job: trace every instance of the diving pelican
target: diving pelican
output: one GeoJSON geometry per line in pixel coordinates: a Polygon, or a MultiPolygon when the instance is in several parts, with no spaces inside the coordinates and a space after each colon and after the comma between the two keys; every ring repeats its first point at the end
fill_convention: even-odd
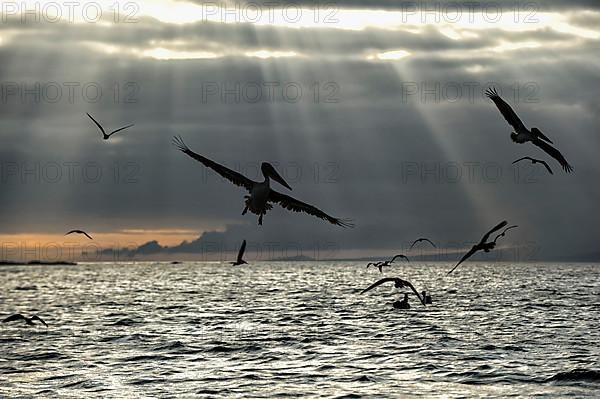
{"type": "Polygon", "coordinates": [[[512,162],[512,164],[514,164],[524,160],[528,160],[531,161],[532,164],[540,163],[545,166],[545,167],[550,174],[553,174],[553,172],[547,163],[547,162],[527,156],[526,156],[512,162]]]}
{"type": "Polygon", "coordinates": [[[362,294],[384,283],[389,282],[394,282],[394,287],[400,289],[405,287],[411,289],[417,296],[423,305],[425,306],[425,301],[410,282],[396,277],[386,277],[388,278],[383,278],[374,283],[359,293],[362,294]]]}
{"type": "Polygon", "coordinates": [[[173,143],[177,149],[216,172],[220,175],[234,184],[245,188],[251,194],[245,196],[245,207],[241,215],[246,214],[248,210],[252,213],[258,215],[258,224],[262,226],[262,219],[268,210],[272,209],[272,203],[276,203],[285,209],[297,212],[303,212],[312,215],[336,225],[343,227],[354,227],[350,221],[333,217],[313,206],[271,189],[270,184],[271,178],[290,190],[293,190],[276,171],[272,165],[266,162],[261,163],[261,171],[264,177],[264,181],[260,182],[256,182],[232,170],[190,150],[179,135],[173,138],[173,143]]]}
{"type": "Polygon", "coordinates": [[[38,321],[45,325],[47,327],[49,326],[41,318],[36,315],[34,315],[31,317],[27,317],[20,314],[14,314],[1,321],[4,323],[21,320],[25,321],[26,325],[32,326],[34,325],[33,321],[38,321]]]}
{"type": "Polygon", "coordinates": [[[419,238],[412,243],[409,249],[409,250],[412,249],[415,244],[419,242],[424,241],[429,242],[435,249],[436,247],[436,246],[430,239],[426,238],[422,237],[424,238],[419,238]]]}
{"type": "Polygon", "coordinates": [[[529,131],[513,110],[498,94],[495,88],[490,88],[486,90],[486,94],[495,104],[505,119],[516,131],[511,133],[511,139],[516,143],[520,144],[530,142],[540,148],[560,163],[565,172],[569,173],[574,169],[559,151],[549,144],[554,143],[537,128],[532,128],[529,131]]]}
{"type": "Polygon", "coordinates": [[[503,232],[497,235],[494,240],[494,243],[496,243],[497,239],[501,237],[504,237],[507,231],[511,230],[510,229],[516,228],[519,226],[517,225],[512,225],[503,230],[503,232]]]}
{"type": "Polygon", "coordinates": [[[111,132],[107,134],[102,126],[88,113],[86,113],[89,118],[93,121],[100,130],[103,135],[103,140],[107,140],[114,134],[118,132],[131,127],[135,125],[133,124],[132,124],[122,127],[111,132]]]}
{"type": "Polygon", "coordinates": [[[243,257],[246,247],[246,240],[243,240],[243,242],[240,248],[237,256],[237,260],[234,262],[229,262],[234,266],[240,265],[244,264],[248,264],[247,263],[244,259],[243,261],[243,257]]]}
{"type": "Polygon", "coordinates": [[[84,235],[90,239],[94,239],[89,235],[85,232],[86,231],[75,229],[77,230],[72,230],[66,233],[65,235],[69,235],[75,233],[79,234],[83,234],[84,235]]]}
{"type": "Polygon", "coordinates": [[[482,250],[488,252],[496,246],[496,241],[490,242],[486,242],[490,235],[495,232],[507,225],[507,221],[503,221],[496,226],[491,230],[484,235],[480,241],[480,242],[472,246],[471,250],[468,251],[454,267],[446,274],[448,275],[454,271],[459,265],[470,257],[478,251],[482,250]]]}

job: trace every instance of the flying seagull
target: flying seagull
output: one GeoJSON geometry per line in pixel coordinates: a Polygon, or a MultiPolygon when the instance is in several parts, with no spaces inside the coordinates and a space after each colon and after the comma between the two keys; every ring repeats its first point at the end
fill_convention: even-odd
{"type": "Polygon", "coordinates": [[[504,237],[507,231],[509,231],[511,229],[519,227],[516,225],[512,225],[503,230],[503,232],[497,235],[494,240],[494,243],[496,243],[497,239],[501,237],[504,237]]]}
{"type": "Polygon", "coordinates": [[[94,239],[92,237],[82,230],[72,230],[68,232],[64,235],[69,235],[75,233],[79,234],[83,234],[84,235],[90,239],[94,239]]]}
{"type": "Polygon", "coordinates": [[[1,321],[4,323],[21,320],[25,321],[27,325],[33,326],[34,325],[33,321],[38,321],[45,325],[47,327],[49,326],[41,318],[36,315],[33,315],[33,316],[29,318],[20,314],[14,314],[1,321]]]}
{"type": "Polygon", "coordinates": [[[86,113],[89,118],[93,121],[103,134],[103,138],[104,140],[108,140],[112,135],[118,132],[131,127],[135,125],[133,123],[110,132],[109,134],[106,133],[104,128],[88,113],[86,113]]]}
{"type": "Polygon", "coordinates": [[[245,188],[251,194],[245,196],[245,207],[241,215],[245,215],[248,211],[259,216],[257,224],[262,225],[262,219],[268,210],[272,209],[273,205],[270,203],[276,203],[285,209],[297,212],[303,212],[327,221],[335,225],[343,227],[354,227],[350,221],[333,217],[329,215],[317,208],[287,195],[279,193],[270,187],[270,180],[271,178],[290,190],[293,190],[278,173],[272,165],[266,162],[261,163],[261,171],[264,177],[264,181],[258,182],[252,180],[228,168],[190,150],[180,136],[173,138],[173,144],[181,151],[192,158],[201,163],[206,167],[210,168],[226,179],[238,186],[245,188]]]}
{"type": "Polygon", "coordinates": [[[246,247],[246,240],[244,240],[240,248],[237,256],[237,260],[234,262],[229,262],[234,266],[235,266],[243,264],[247,264],[247,263],[244,259],[243,261],[243,257],[246,247]]]}
{"type": "Polygon", "coordinates": [[[432,241],[427,238],[419,238],[413,242],[410,247],[409,250],[412,249],[415,244],[419,242],[424,241],[429,242],[435,249],[436,247],[436,246],[432,241]]]}
{"type": "Polygon", "coordinates": [[[523,157],[512,162],[512,164],[514,164],[523,160],[529,160],[533,163],[532,164],[540,163],[545,166],[545,167],[550,174],[553,174],[553,172],[549,166],[546,161],[541,160],[526,156],[527,157],[523,157]]]}
{"type": "Polygon", "coordinates": [[[400,289],[406,287],[411,289],[417,296],[423,305],[425,306],[424,300],[414,287],[410,282],[396,277],[386,277],[388,278],[383,278],[374,283],[362,291],[361,290],[361,294],[362,294],[384,283],[389,282],[394,282],[394,287],[400,289]]]}
{"type": "Polygon", "coordinates": [[[511,133],[511,139],[516,143],[520,144],[530,142],[540,148],[560,163],[565,172],[569,173],[574,169],[559,151],[549,144],[554,143],[537,128],[532,128],[529,131],[513,110],[498,94],[495,88],[490,88],[486,90],[486,94],[495,104],[505,119],[516,131],[511,133]]]}
{"type": "Polygon", "coordinates": [[[495,247],[496,243],[495,241],[491,242],[486,242],[491,234],[501,229],[507,225],[507,221],[503,221],[496,226],[491,230],[485,234],[482,238],[480,242],[472,246],[471,250],[467,252],[457,264],[446,274],[448,275],[454,271],[459,265],[470,257],[478,251],[482,250],[488,252],[495,247]]]}

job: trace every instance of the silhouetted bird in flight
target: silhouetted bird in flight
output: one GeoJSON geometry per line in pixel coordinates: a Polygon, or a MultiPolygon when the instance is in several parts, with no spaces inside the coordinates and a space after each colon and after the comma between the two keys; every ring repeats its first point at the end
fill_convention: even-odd
{"type": "Polygon", "coordinates": [[[90,239],[92,239],[92,237],[82,230],[72,230],[68,232],[64,235],[69,235],[75,233],[79,234],[83,234],[84,235],[90,239]]]}
{"type": "Polygon", "coordinates": [[[497,239],[506,235],[506,232],[510,230],[511,229],[519,227],[517,225],[513,225],[508,227],[504,230],[504,231],[496,236],[494,240],[494,243],[496,243],[497,239]]]}
{"type": "Polygon", "coordinates": [[[424,241],[429,242],[435,249],[436,247],[436,246],[432,241],[427,238],[419,238],[413,242],[410,247],[409,250],[412,249],[415,244],[419,242],[424,241]]]}
{"type": "Polygon", "coordinates": [[[243,264],[247,264],[247,263],[244,259],[243,261],[243,257],[246,247],[246,240],[243,240],[242,244],[240,248],[237,256],[237,260],[235,262],[231,262],[232,265],[235,266],[243,264]]]}
{"type": "Polygon", "coordinates": [[[388,278],[383,278],[374,283],[362,291],[361,290],[361,294],[366,292],[377,287],[378,286],[387,282],[394,282],[394,286],[398,289],[405,288],[410,288],[417,296],[423,305],[425,306],[424,300],[414,287],[409,281],[405,280],[395,277],[386,277],[388,278]]]}
{"type": "Polygon", "coordinates": [[[528,160],[531,161],[532,164],[540,163],[545,166],[545,167],[550,174],[553,174],[553,172],[549,166],[545,161],[526,156],[527,157],[523,157],[512,162],[512,164],[514,164],[524,160],[528,160]]]}
{"type": "Polygon", "coordinates": [[[559,151],[549,144],[554,143],[537,128],[533,128],[529,131],[513,110],[498,94],[495,88],[489,88],[485,93],[495,104],[505,119],[516,131],[511,133],[511,139],[516,143],[520,144],[530,142],[540,148],[559,162],[565,172],[570,173],[573,168],[559,151]]]}
{"type": "Polygon", "coordinates": [[[257,224],[262,225],[262,219],[268,210],[272,209],[273,205],[270,203],[276,203],[285,209],[297,212],[303,212],[342,227],[354,227],[350,221],[333,217],[313,206],[286,195],[280,193],[270,188],[270,179],[274,180],[290,190],[292,189],[283,178],[279,175],[271,164],[264,162],[261,165],[261,171],[264,177],[264,181],[260,182],[256,182],[228,168],[190,150],[183,141],[181,137],[174,137],[173,142],[177,149],[214,171],[237,186],[243,187],[251,194],[245,196],[245,207],[241,215],[245,215],[248,211],[259,216],[257,224]]]}
{"type": "Polygon", "coordinates": [[[404,259],[408,262],[410,262],[409,258],[406,256],[402,254],[397,254],[399,255],[395,255],[389,262],[389,263],[393,263],[395,260],[395,259],[399,258],[404,259]]]}
{"type": "Polygon", "coordinates": [[[370,266],[374,266],[378,268],[381,274],[382,272],[382,268],[391,266],[389,261],[385,261],[385,262],[380,261],[378,262],[369,262],[367,265],[367,270],[370,266]]]}
{"type": "Polygon", "coordinates": [[[132,124],[122,127],[111,132],[107,134],[102,126],[88,113],[87,114],[87,115],[95,124],[100,130],[102,132],[104,140],[108,140],[112,135],[118,132],[131,127],[135,125],[133,124],[132,124]]]}
{"type": "Polygon", "coordinates": [[[31,317],[27,317],[20,314],[14,314],[1,321],[4,323],[15,321],[21,321],[19,320],[25,321],[26,324],[32,326],[34,325],[33,321],[38,321],[45,325],[44,326],[48,327],[46,323],[41,318],[36,315],[34,315],[31,317]]]}
{"type": "Polygon", "coordinates": [[[467,252],[457,264],[446,274],[448,275],[454,271],[459,265],[473,255],[478,251],[483,250],[484,252],[488,252],[495,247],[496,243],[494,242],[486,242],[491,234],[501,229],[507,225],[507,221],[503,221],[488,232],[483,236],[480,242],[472,246],[471,250],[467,252]]]}

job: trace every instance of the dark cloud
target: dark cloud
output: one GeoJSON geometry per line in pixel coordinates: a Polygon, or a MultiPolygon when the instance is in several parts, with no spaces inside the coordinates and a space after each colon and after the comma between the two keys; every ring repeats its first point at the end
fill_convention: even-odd
{"type": "Polygon", "coordinates": [[[433,27],[423,28],[419,34],[371,28],[360,32],[331,29],[299,29],[203,23],[175,26],[148,19],[125,29],[104,29],[87,25],[9,25],[5,29],[20,30],[21,37],[0,44],[0,72],[5,95],[9,83],[18,83],[20,92],[3,100],[0,117],[3,176],[0,200],[3,232],[61,232],[75,224],[100,232],[134,229],[188,228],[212,232],[176,250],[193,253],[205,242],[224,242],[231,251],[244,238],[257,243],[298,243],[302,249],[333,242],[340,250],[395,248],[417,235],[428,234],[443,243],[466,243],[503,218],[521,226],[512,236],[517,243],[535,242],[544,256],[592,252],[598,230],[593,219],[600,194],[597,184],[598,108],[595,89],[599,83],[597,41],[550,29],[516,32],[491,27],[463,40],[452,40],[433,27]],[[256,165],[265,160],[277,163],[294,185],[294,195],[336,216],[355,218],[356,229],[344,230],[310,217],[275,209],[265,217],[265,225],[258,229],[255,216],[241,216],[244,192],[214,176],[169,144],[174,134],[181,134],[193,150],[256,177],[256,165]],[[481,95],[487,83],[497,84],[528,126],[538,126],[553,139],[577,169],[570,177],[558,171],[553,177],[511,167],[512,160],[524,155],[544,156],[535,147],[510,142],[510,129],[493,105],[481,95]],[[202,60],[156,60],[125,52],[159,47],[166,40],[165,47],[181,51],[237,49],[232,56],[202,60]],[[57,103],[29,94],[21,101],[21,84],[31,89],[36,82],[50,90],[50,83],[77,82],[74,101],[68,101],[66,91],[57,103]],[[110,128],[133,122],[137,125],[107,144],[84,113],[90,112],[110,128]],[[241,55],[256,50],[297,51],[306,57],[259,60],[241,55]],[[269,82],[279,84],[273,102],[265,94],[253,103],[241,91],[269,82]],[[368,61],[365,55],[404,48],[413,54],[400,62],[368,61]],[[503,52],[489,50],[504,43],[521,43],[538,42],[540,47],[503,52]],[[303,95],[296,103],[284,97],[279,89],[290,83],[300,86],[303,95]],[[96,103],[84,98],[81,87],[91,84],[101,87],[102,95],[96,103]],[[216,84],[219,89],[240,90],[240,98],[205,94],[216,84]],[[423,89],[437,87],[438,99],[420,96],[423,89]],[[463,91],[456,102],[446,96],[457,84],[463,91]],[[98,45],[118,46],[117,53],[105,53],[98,45]],[[477,84],[473,99],[467,98],[467,84],[477,84]],[[499,166],[503,176],[497,181],[489,176],[499,166]],[[473,182],[468,179],[469,164],[475,169],[473,182]],[[420,92],[408,96],[407,88],[416,86],[420,92]],[[53,182],[57,164],[62,177],[53,182]],[[72,182],[67,163],[75,169],[72,182]],[[324,102],[327,95],[338,102],[324,102]],[[457,168],[462,177],[453,179],[457,168]]]}

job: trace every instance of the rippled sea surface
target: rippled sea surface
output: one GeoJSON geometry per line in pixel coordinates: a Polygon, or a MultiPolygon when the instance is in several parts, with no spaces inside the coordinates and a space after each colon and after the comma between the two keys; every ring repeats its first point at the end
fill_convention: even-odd
{"type": "Polygon", "coordinates": [[[425,308],[412,297],[410,310],[394,310],[390,304],[401,295],[388,284],[360,296],[360,290],[380,278],[378,271],[355,262],[264,262],[242,267],[200,262],[192,263],[81,264],[77,266],[13,266],[0,268],[0,317],[13,313],[38,314],[49,324],[49,328],[10,323],[0,326],[0,397],[83,397],[87,398],[190,397],[474,397],[600,397],[600,264],[500,264],[470,263],[461,266],[454,275],[444,277],[451,264],[413,262],[388,268],[384,275],[408,278],[419,289],[432,290],[433,304],[425,308]]]}

